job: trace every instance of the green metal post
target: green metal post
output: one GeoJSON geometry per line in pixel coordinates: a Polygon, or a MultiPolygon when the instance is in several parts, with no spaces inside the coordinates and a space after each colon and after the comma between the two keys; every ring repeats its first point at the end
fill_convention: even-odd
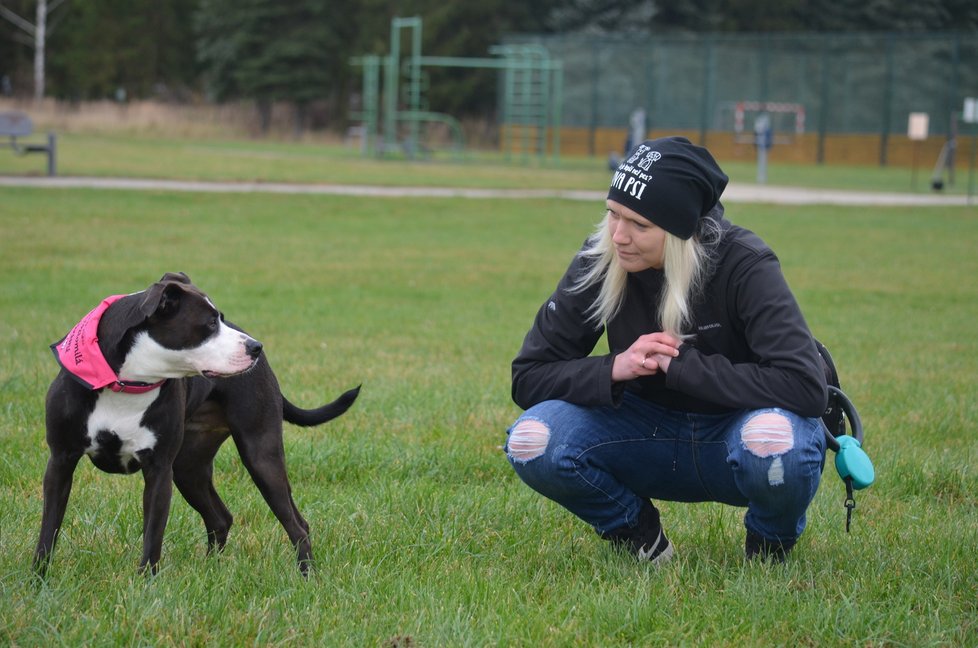
{"type": "MultiPolygon", "coordinates": [[[[422,23],[420,17],[401,19],[401,25],[412,30],[412,48],[409,69],[409,76],[408,111],[417,112],[421,110],[421,63],[420,65],[422,34],[422,23]]],[[[420,122],[416,120],[410,120],[409,126],[408,146],[412,156],[419,149],[420,143],[420,122]]]]}
{"type": "Polygon", "coordinates": [[[552,156],[555,163],[559,165],[560,155],[560,150],[562,115],[563,79],[563,67],[561,61],[556,61],[552,63],[552,72],[554,75],[554,92],[551,98],[553,119],[552,120],[553,125],[552,156]]]}
{"type": "Polygon", "coordinates": [[[398,27],[398,18],[393,18],[391,24],[390,49],[385,66],[384,79],[384,123],[383,142],[380,148],[382,153],[395,147],[398,139],[397,133],[398,80],[400,65],[400,35],[398,27]]]}
{"type": "Polygon", "coordinates": [[[363,138],[362,154],[366,155],[371,153],[378,154],[377,146],[378,126],[379,75],[380,61],[378,56],[374,55],[363,56],[362,62],[363,68],[363,114],[362,118],[364,131],[363,138]]]}
{"type": "Polygon", "coordinates": [[[512,132],[514,117],[513,113],[514,75],[514,70],[509,65],[504,69],[503,78],[504,91],[502,114],[504,159],[510,161],[512,141],[512,132]]]}
{"type": "Polygon", "coordinates": [[[543,160],[547,158],[547,131],[550,127],[550,112],[547,108],[550,96],[550,58],[545,50],[540,55],[540,61],[537,67],[536,73],[540,80],[540,95],[537,107],[539,114],[540,130],[537,134],[537,149],[540,153],[540,159],[543,160]]]}

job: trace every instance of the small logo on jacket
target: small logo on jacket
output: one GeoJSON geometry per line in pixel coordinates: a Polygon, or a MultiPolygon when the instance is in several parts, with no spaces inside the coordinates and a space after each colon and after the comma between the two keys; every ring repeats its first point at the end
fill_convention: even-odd
{"type": "Polygon", "coordinates": [[[698,326],[697,329],[699,331],[705,331],[722,328],[722,326],[719,322],[710,323],[698,326]]]}

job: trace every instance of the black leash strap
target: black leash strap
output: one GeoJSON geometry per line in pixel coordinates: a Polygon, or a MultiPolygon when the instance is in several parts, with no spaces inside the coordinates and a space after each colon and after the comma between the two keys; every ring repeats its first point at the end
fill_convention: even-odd
{"type": "Polygon", "coordinates": [[[845,478],[846,492],[846,499],[844,504],[847,510],[846,519],[846,532],[849,533],[851,524],[852,513],[856,506],[854,498],[854,492],[851,478],[845,478]]]}

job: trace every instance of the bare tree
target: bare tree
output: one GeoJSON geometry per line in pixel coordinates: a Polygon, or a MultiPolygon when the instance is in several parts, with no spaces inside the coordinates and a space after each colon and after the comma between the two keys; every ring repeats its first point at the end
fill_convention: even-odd
{"type": "Polygon", "coordinates": [[[65,0],[54,0],[49,4],[47,0],[37,0],[36,15],[36,21],[34,25],[0,3],[0,15],[22,30],[32,40],[18,39],[33,45],[34,49],[34,97],[36,102],[43,100],[45,85],[45,48],[48,32],[48,16],[62,4],[65,0]]]}

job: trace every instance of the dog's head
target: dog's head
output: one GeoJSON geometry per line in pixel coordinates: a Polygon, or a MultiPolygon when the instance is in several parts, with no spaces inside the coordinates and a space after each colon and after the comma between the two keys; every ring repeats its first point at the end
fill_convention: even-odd
{"type": "Polygon", "coordinates": [[[192,284],[189,277],[182,273],[168,273],[144,291],[130,295],[113,304],[105,314],[99,326],[100,348],[123,380],[150,381],[165,378],[179,378],[198,374],[210,377],[223,377],[242,373],[252,368],[261,355],[261,344],[243,332],[225,323],[223,315],[205,294],[192,284]]]}

